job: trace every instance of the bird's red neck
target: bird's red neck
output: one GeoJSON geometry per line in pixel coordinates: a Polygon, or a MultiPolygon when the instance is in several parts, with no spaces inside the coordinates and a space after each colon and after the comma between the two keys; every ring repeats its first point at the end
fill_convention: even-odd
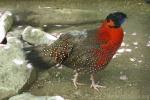
{"type": "Polygon", "coordinates": [[[97,38],[95,39],[97,39],[97,43],[100,44],[100,48],[102,46],[103,48],[103,45],[108,45],[112,47],[113,46],[120,46],[120,45],[123,40],[123,35],[124,37],[123,30],[121,27],[117,28],[114,28],[111,24],[111,23],[106,22],[108,21],[104,21],[100,28],[98,30],[96,34],[97,38]]]}
{"type": "Polygon", "coordinates": [[[113,23],[109,23],[106,21],[104,21],[100,28],[98,30],[96,34],[97,35],[96,39],[97,37],[97,43],[99,46],[99,47],[103,49],[103,52],[102,52],[98,50],[100,52],[97,52],[97,56],[101,57],[100,58],[99,63],[98,61],[98,65],[104,64],[108,61],[105,60],[109,58],[110,60],[116,52],[120,46],[123,40],[123,31],[121,27],[117,28],[112,27],[113,25],[113,23]],[[103,55],[103,57],[101,56],[99,56],[99,54],[103,55]]]}

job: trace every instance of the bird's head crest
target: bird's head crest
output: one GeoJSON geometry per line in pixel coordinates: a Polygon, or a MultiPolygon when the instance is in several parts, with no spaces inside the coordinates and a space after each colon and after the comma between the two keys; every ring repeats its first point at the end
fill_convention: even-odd
{"type": "Polygon", "coordinates": [[[119,27],[124,23],[126,18],[127,18],[127,15],[125,13],[121,12],[116,12],[109,14],[106,18],[106,19],[109,23],[110,20],[113,21],[114,25],[114,27],[118,28],[119,27]]]}

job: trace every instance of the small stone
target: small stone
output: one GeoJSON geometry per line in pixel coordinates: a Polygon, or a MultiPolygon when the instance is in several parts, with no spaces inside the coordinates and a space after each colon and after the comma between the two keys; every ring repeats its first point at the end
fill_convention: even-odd
{"type": "Polygon", "coordinates": [[[32,69],[30,68],[34,68],[33,67],[31,63],[28,63],[27,66],[27,68],[32,69]]]}
{"type": "Polygon", "coordinates": [[[21,65],[25,62],[23,60],[19,59],[16,59],[12,60],[15,64],[20,65],[21,65]]]}
{"type": "Polygon", "coordinates": [[[125,44],[126,43],[122,42],[121,46],[125,46],[125,44]]]}
{"type": "Polygon", "coordinates": [[[138,60],[139,63],[142,63],[142,60],[138,60]]]}
{"type": "Polygon", "coordinates": [[[116,52],[120,53],[123,53],[125,50],[123,47],[122,49],[120,49],[116,52]]]}
{"type": "Polygon", "coordinates": [[[133,45],[138,45],[138,42],[133,42],[133,45]]]}
{"type": "Polygon", "coordinates": [[[126,75],[121,75],[120,77],[120,81],[121,80],[125,81],[129,79],[128,78],[126,75]]]}
{"type": "Polygon", "coordinates": [[[130,58],[129,57],[130,61],[135,62],[136,59],[134,58],[130,58]]]}
{"type": "Polygon", "coordinates": [[[134,32],[135,33],[130,34],[134,36],[138,34],[134,32]]]}
{"type": "Polygon", "coordinates": [[[127,52],[131,52],[132,50],[133,49],[128,49],[130,48],[124,50],[127,52]]]}

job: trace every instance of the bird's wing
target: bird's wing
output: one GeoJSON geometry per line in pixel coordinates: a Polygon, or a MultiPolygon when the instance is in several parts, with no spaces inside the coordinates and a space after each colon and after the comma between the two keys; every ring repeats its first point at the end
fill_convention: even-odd
{"type": "Polygon", "coordinates": [[[73,49],[73,50],[71,54],[63,64],[70,68],[72,68],[78,71],[78,72],[82,71],[85,72],[89,72],[93,65],[94,66],[96,63],[96,59],[98,58],[94,57],[94,51],[93,53],[91,47],[85,46],[78,46],[74,48],[73,49]]]}

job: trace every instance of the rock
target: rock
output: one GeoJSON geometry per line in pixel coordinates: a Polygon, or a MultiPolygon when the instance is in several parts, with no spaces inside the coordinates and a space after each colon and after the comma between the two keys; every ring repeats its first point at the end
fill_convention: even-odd
{"type": "Polygon", "coordinates": [[[34,28],[30,26],[29,26],[27,27],[26,27],[22,33],[23,40],[24,40],[29,43],[32,44],[38,45],[43,44],[50,44],[57,40],[60,36],[60,35],[65,34],[65,33],[74,35],[77,39],[81,39],[86,37],[87,35],[87,30],[85,29],[80,30],[82,29],[79,30],[81,31],[75,30],[73,30],[63,31],[63,33],[59,32],[55,32],[50,34],[40,30],[41,29],[34,28]]]}
{"type": "Polygon", "coordinates": [[[31,27],[32,26],[27,26],[22,33],[23,40],[24,40],[32,44],[38,45],[41,44],[51,44],[52,43],[60,37],[58,37],[54,36],[47,33],[39,29],[31,27]]]}
{"type": "Polygon", "coordinates": [[[12,13],[8,11],[7,11],[3,13],[0,18],[0,44],[2,42],[6,35],[6,34],[11,27],[12,27],[13,21],[12,13]]]}
{"type": "Polygon", "coordinates": [[[22,25],[16,27],[12,27],[11,29],[12,30],[7,33],[7,37],[12,37],[21,38],[22,35],[20,34],[24,31],[25,27],[26,26],[20,26],[22,25]]]}
{"type": "Polygon", "coordinates": [[[35,96],[29,93],[23,93],[23,94],[15,96],[10,98],[9,100],[65,100],[63,97],[59,96],[35,96]]]}
{"type": "Polygon", "coordinates": [[[0,81],[0,100],[4,99],[17,94],[19,92],[26,88],[36,79],[36,70],[35,72],[34,68],[28,68],[28,64],[26,62],[24,54],[22,50],[23,45],[21,41],[15,37],[8,37],[8,42],[5,46],[0,48],[0,81]]]}

